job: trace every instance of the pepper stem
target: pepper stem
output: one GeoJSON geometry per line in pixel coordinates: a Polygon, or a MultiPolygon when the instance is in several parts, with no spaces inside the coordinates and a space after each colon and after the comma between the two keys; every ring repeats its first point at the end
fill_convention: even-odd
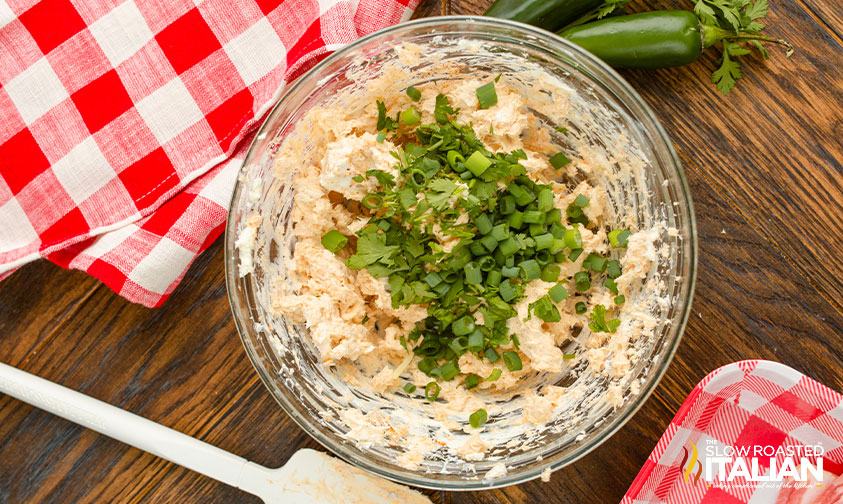
{"type": "Polygon", "coordinates": [[[786,57],[790,57],[794,51],[794,47],[788,42],[784,40],[750,33],[729,31],[719,27],[701,23],[701,29],[704,48],[708,48],[719,42],[724,40],[738,42],[744,42],[754,40],[773,43],[781,45],[786,48],[786,57]]]}

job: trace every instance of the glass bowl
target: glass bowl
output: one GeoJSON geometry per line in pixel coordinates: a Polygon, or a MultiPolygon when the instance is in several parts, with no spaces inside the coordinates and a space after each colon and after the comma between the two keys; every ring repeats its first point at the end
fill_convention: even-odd
{"type": "MultiPolygon", "coordinates": [[[[443,490],[471,490],[509,485],[535,478],[548,468],[555,469],[570,464],[605,441],[633,416],[654,389],[674,356],[688,317],[696,273],[697,241],[692,203],[684,173],[669,140],[655,116],[638,94],[614,71],[587,52],[550,33],[519,23],[480,17],[436,17],[405,23],[368,35],[332,54],[291,85],[265,120],[246,157],[231,202],[225,240],[227,289],[235,321],[248,355],[267,389],[298,425],[328,449],[354,465],[400,483],[443,490]],[[491,448],[485,460],[466,460],[448,453],[426,460],[414,470],[396,462],[407,446],[381,446],[351,442],[343,436],[349,429],[331,413],[341,406],[376,403],[387,411],[404,410],[408,414],[417,412],[400,391],[374,396],[359,393],[324,368],[304,329],[271,312],[274,270],[283,269],[289,256],[273,235],[289,230],[290,207],[294,196],[288,183],[272,171],[274,155],[306,112],[366,83],[399,57],[395,49],[401,43],[415,43],[423,48],[413,73],[419,82],[461,77],[452,73],[440,75],[426,58],[433,53],[466,75],[527,75],[524,69],[539,68],[581,98],[599,126],[583,133],[590,144],[606,146],[623,138],[631,147],[626,150],[643,162],[636,188],[616,193],[632,208],[630,218],[640,226],[657,221],[665,224],[658,239],[666,252],[659,255],[648,275],[659,280],[650,284],[665,301],[652,307],[658,320],[653,337],[635,341],[637,356],[628,371],[620,405],[594,399],[607,391],[608,381],[597,378],[587,382],[590,391],[536,432],[530,441],[491,448]],[[264,216],[253,237],[243,232],[256,211],[264,216]],[[501,460],[506,464],[506,475],[490,479],[485,474],[501,460]]],[[[573,386],[586,371],[580,366],[574,373],[559,378],[557,384],[573,386]]],[[[516,418],[522,411],[513,406],[507,417],[516,418]]]]}

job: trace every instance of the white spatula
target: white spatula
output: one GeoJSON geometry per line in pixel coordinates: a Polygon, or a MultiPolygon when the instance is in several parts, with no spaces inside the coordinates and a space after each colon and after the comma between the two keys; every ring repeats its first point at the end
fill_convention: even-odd
{"type": "Polygon", "coordinates": [[[359,470],[340,460],[313,450],[303,449],[297,451],[283,467],[276,469],[267,468],[166,427],[98,400],[4,364],[0,363],[0,391],[39,408],[229,485],[260,497],[266,503],[296,504],[361,502],[382,504],[401,503],[431,503],[429,499],[417,492],[359,470]]]}

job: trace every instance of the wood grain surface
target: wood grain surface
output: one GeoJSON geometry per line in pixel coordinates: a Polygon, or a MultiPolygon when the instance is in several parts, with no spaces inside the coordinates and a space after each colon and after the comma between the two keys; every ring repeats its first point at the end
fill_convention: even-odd
{"type": "MultiPolygon", "coordinates": [[[[770,62],[747,57],[744,78],[731,95],[723,98],[707,80],[717,56],[707,53],[698,63],[679,69],[622,72],[655,111],[674,141],[690,182],[699,227],[699,275],[692,315],[677,355],[661,383],[639,413],[618,433],[582,460],[553,474],[550,483],[532,482],[493,491],[461,493],[427,492],[439,503],[612,503],[620,499],[679,406],[696,382],[714,368],[740,359],[763,358],[783,362],[839,391],[843,390],[843,255],[843,92],[843,23],[838,0],[773,0],[768,21],[771,34],[790,40],[798,49],[788,61],[775,49],[770,62]]],[[[151,419],[264,465],[281,466],[297,448],[318,446],[285,415],[262,386],[245,355],[230,316],[224,288],[222,247],[219,241],[193,264],[179,289],[161,309],[150,310],[130,304],[84,273],[64,271],[43,261],[27,265],[0,284],[0,360],[151,419]]],[[[5,396],[0,396],[0,503],[141,502],[259,502],[256,498],[111,440],[5,396]]],[[[423,1],[416,16],[480,13],[491,3],[481,0],[423,1]]],[[[690,7],[688,2],[648,1],[646,9],[690,7]]],[[[631,11],[645,10],[641,2],[632,4],[631,11]]]]}

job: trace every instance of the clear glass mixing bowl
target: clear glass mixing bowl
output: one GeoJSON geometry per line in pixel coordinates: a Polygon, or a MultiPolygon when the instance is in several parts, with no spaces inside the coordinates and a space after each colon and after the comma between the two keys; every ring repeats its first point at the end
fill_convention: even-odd
{"type": "MultiPolygon", "coordinates": [[[[555,469],[570,464],[606,440],[631,418],[655,388],[676,351],[689,312],[696,272],[697,242],[692,204],[687,183],[671,143],[649,107],[617,73],[583,50],[550,33],[519,23],[479,17],[438,17],[409,22],[366,36],[332,54],[289,87],[263,124],[244,161],[230,207],[225,240],[227,289],[236,324],[248,355],[266,387],[299,426],[334,453],[361,468],[398,482],[423,487],[451,490],[489,488],[522,482],[539,476],[545,468],[555,469]],[[661,278],[660,291],[668,300],[657,314],[661,319],[655,337],[637,343],[642,357],[633,362],[628,377],[637,384],[624,390],[625,403],[615,408],[604,402],[583,402],[540,432],[536,441],[514,449],[499,445],[489,452],[489,461],[471,462],[449,459],[427,461],[419,469],[409,470],[395,463],[405,446],[373,447],[358,446],[342,437],[344,426],[325,415],[336,403],[352,399],[379,401],[389,409],[390,395],[365,399],[325,371],[304,329],[270,313],[271,268],[283,268],[283,256],[272,236],[276,229],[288,229],[291,191],[285,191],[284,181],[272,175],[272,161],[280,143],[294,130],[297,122],[309,109],[330,100],[342,92],[378,74],[379,68],[398,57],[393,49],[403,41],[438,48],[447,46],[445,59],[461,64],[466,75],[519,72],[519,64],[539,66],[611,116],[614,126],[606,131],[592,132],[592,142],[609,144],[624,135],[637,145],[645,165],[642,179],[634,194],[625,194],[643,223],[657,218],[676,231],[664,232],[661,238],[671,252],[660,257],[652,272],[661,278]],[[235,245],[246,220],[258,209],[264,217],[254,251],[235,245]],[[484,474],[496,462],[504,460],[508,474],[496,479],[484,479],[484,474]],[[254,263],[254,271],[241,277],[238,267],[243,250],[254,263]],[[355,70],[359,78],[349,80],[349,70],[355,70]],[[485,55],[474,54],[472,48],[482,48],[485,55]]],[[[424,50],[418,78],[431,79],[429,66],[425,71],[424,50]]],[[[606,381],[596,381],[592,387],[606,387],[606,381]]],[[[437,78],[458,78],[452,74],[437,78]]]]}

